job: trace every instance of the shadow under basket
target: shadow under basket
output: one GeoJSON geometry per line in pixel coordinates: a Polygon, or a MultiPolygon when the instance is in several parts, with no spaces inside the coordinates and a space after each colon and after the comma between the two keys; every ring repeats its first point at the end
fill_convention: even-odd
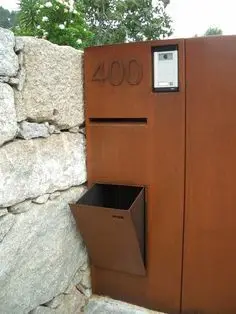
{"type": "Polygon", "coordinates": [[[76,204],[71,204],[70,207],[78,228],[85,242],[92,264],[97,267],[143,276],[146,274],[144,263],[145,257],[145,192],[143,187],[119,185],[99,184],[94,184],[78,201],[76,204]]]}

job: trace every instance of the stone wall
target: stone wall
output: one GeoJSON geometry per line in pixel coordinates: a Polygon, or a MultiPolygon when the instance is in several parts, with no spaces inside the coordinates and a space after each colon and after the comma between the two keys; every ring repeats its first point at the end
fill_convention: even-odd
{"type": "Polygon", "coordinates": [[[69,209],[68,203],[76,201],[85,190],[86,175],[85,158],[85,138],[83,127],[84,123],[82,53],[70,47],[59,47],[44,40],[32,38],[15,38],[12,32],[0,28],[0,313],[9,314],[36,313],[78,313],[86,303],[91,293],[89,271],[86,250],[69,209]]]}

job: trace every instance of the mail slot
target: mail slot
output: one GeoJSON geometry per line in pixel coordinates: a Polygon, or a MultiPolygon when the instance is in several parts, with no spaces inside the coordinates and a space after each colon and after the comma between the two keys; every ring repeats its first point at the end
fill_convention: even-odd
{"type": "Polygon", "coordinates": [[[144,187],[136,186],[118,185],[102,184],[96,183],[82,197],[76,204],[70,205],[73,214],[79,229],[86,244],[91,261],[93,265],[102,268],[138,275],[145,275],[145,194],[144,187]]]}

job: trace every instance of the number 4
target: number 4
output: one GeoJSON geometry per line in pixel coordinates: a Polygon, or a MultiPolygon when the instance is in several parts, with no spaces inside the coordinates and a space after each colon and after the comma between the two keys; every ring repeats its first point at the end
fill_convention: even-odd
{"type": "Polygon", "coordinates": [[[92,79],[92,81],[105,81],[107,77],[105,71],[105,67],[104,62],[103,62],[99,64],[94,73],[92,79]]]}

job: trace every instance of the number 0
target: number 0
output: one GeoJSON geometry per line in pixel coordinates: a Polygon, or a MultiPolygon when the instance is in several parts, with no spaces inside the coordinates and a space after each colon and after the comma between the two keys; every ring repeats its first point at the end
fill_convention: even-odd
{"type": "Polygon", "coordinates": [[[128,73],[127,82],[131,85],[139,85],[142,80],[143,76],[143,72],[142,67],[135,59],[131,59],[133,60],[129,61],[128,69],[128,73]],[[134,72],[134,77],[133,77],[132,73],[133,74],[134,72]]]}
{"type": "Polygon", "coordinates": [[[113,61],[110,66],[109,77],[110,84],[114,86],[118,86],[121,85],[124,80],[125,72],[125,70],[122,62],[120,61],[113,61]],[[118,73],[118,78],[116,78],[116,74],[115,70],[117,67],[118,73]]]}

